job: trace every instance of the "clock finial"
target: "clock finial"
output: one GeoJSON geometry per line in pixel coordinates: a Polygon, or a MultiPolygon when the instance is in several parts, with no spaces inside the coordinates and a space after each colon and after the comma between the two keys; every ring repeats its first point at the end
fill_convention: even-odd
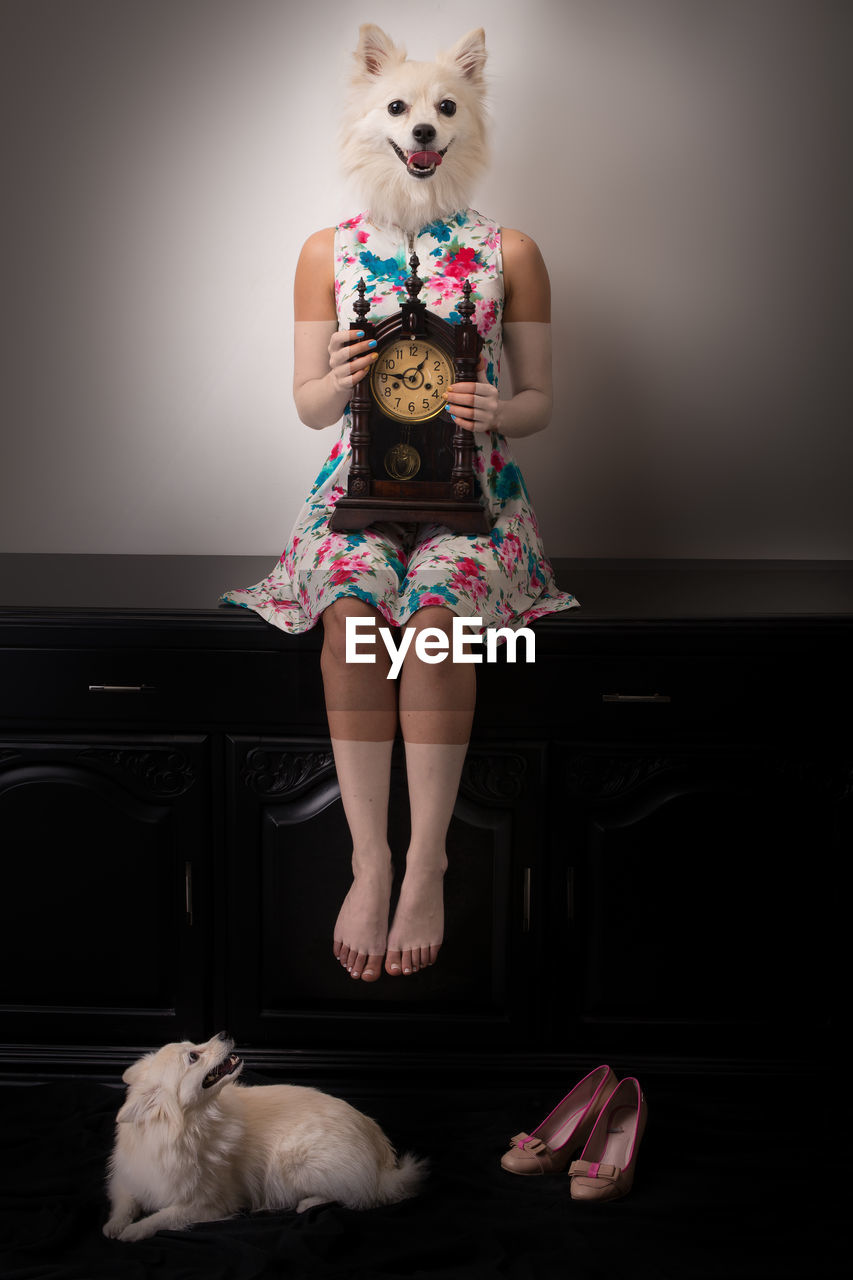
{"type": "Polygon", "coordinates": [[[363,277],[358,281],[357,290],[358,297],[356,301],[353,305],[353,309],[356,314],[359,322],[363,323],[367,314],[371,306],[371,301],[365,298],[366,287],[363,277]]]}
{"type": "Polygon", "coordinates": [[[412,274],[406,279],[405,286],[411,302],[416,302],[419,294],[423,286],[423,281],[417,276],[417,269],[420,264],[417,255],[413,252],[409,262],[412,274]]]}
{"type": "Polygon", "coordinates": [[[463,299],[457,306],[457,311],[463,319],[463,323],[470,323],[474,313],[475,309],[474,305],[471,301],[472,288],[469,280],[466,279],[462,291],[463,295],[463,299]]]}

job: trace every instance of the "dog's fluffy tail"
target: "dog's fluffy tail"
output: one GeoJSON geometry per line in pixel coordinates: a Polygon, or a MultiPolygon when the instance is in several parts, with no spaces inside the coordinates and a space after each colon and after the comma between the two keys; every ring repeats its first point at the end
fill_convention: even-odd
{"type": "Polygon", "coordinates": [[[412,1197],[418,1193],[428,1173],[428,1161],[408,1153],[398,1158],[396,1165],[381,1171],[379,1179],[379,1193],[383,1203],[394,1203],[412,1197]]]}

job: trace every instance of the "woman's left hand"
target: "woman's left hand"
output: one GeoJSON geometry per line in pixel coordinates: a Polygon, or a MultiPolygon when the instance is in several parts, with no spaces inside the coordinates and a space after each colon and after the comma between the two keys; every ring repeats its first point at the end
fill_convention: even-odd
{"type": "Polygon", "coordinates": [[[487,381],[485,373],[486,363],[485,358],[481,356],[478,366],[476,382],[456,382],[447,389],[446,406],[448,411],[460,427],[473,432],[490,432],[498,429],[499,398],[497,388],[487,381]]]}

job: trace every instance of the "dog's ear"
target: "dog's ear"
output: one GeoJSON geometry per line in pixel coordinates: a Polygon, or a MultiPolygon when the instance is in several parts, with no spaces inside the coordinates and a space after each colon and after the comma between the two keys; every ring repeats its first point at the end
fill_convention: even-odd
{"type": "Polygon", "coordinates": [[[454,64],[464,77],[477,84],[483,84],[483,73],[487,57],[485,42],[485,33],[483,27],[472,30],[455,43],[452,47],[439,55],[439,60],[454,64]]]}
{"type": "Polygon", "coordinates": [[[391,63],[404,61],[407,53],[403,47],[398,48],[387,34],[375,24],[363,24],[359,30],[359,42],[354,55],[359,72],[373,78],[382,74],[391,63]]]}
{"type": "Polygon", "coordinates": [[[162,1121],[168,1121],[171,1125],[180,1127],[182,1120],[182,1112],[176,1098],[165,1088],[160,1085],[152,1085],[150,1088],[130,1091],[124,1104],[117,1113],[116,1120],[119,1124],[132,1124],[162,1121]]]}
{"type": "MultiPolygon", "coordinates": [[[[157,1091],[150,1091],[145,1093],[137,1092],[129,1094],[123,1105],[117,1113],[116,1122],[120,1124],[133,1124],[142,1120],[145,1114],[151,1107],[154,1100],[152,1094],[157,1091]]],[[[123,1078],[127,1078],[126,1072],[123,1078]]]]}

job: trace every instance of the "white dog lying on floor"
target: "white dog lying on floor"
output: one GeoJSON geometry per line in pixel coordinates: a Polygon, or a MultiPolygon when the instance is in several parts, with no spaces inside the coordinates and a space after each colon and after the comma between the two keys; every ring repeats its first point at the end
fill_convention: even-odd
{"type": "Polygon", "coordinates": [[[341,1100],[307,1087],[281,1085],[246,1087],[235,1082],[243,1063],[233,1051],[233,1042],[223,1032],[204,1044],[174,1043],[141,1059],[123,1073],[128,1095],[117,1116],[115,1147],[110,1160],[108,1187],[112,1209],[103,1234],[125,1241],[141,1240],[163,1229],[181,1229],[193,1223],[226,1218],[241,1210],[304,1209],[334,1200],[349,1208],[362,1209],[399,1201],[416,1194],[426,1173],[425,1163],[408,1154],[399,1159],[378,1124],[341,1100]]]}

